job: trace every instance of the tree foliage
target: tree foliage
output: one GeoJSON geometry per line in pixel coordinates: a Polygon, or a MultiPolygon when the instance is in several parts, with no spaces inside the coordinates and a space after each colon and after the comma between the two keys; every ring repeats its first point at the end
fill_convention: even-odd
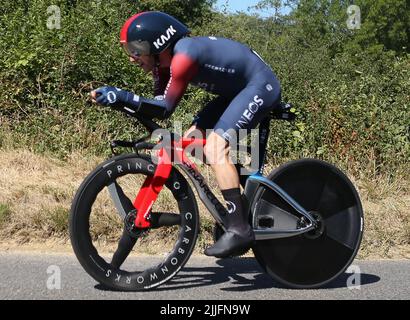
{"type": "MultiPolygon", "coordinates": [[[[136,136],[135,130],[130,120],[109,110],[87,103],[88,91],[103,84],[116,85],[149,97],[152,93],[152,79],[130,64],[118,45],[118,35],[122,24],[131,15],[143,10],[161,10],[176,16],[190,27],[194,35],[211,35],[228,37],[247,44],[258,52],[277,74],[281,82],[284,99],[294,103],[299,117],[295,124],[273,123],[269,148],[271,157],[282,159],[306,156],[319,157],[333,161],[358,174],[370,166],[376,172],[398,172],[399,168],[406,168],[410,157],[409,134],[410,121],[409,98],[410,79],[409,36],[409,3],[405,0],[359,0],[354,2],[361,8],[361,29],[349,29],[346,22],[349,17],[347,10],[352,1],[318,0],[262,0],[259,8],[274,8],[272,17],[262,18],[254,14],[223,14],[212,10],[212,0],[146,0],[142,1],[126,0],[97,1],[81,0],[17,0],[0,6],[0,120],[2,124],[0,135],[0,147],[6,125],[15,138],[15,144],[29,146],[37,151],[48,152],[64,156],[78,149],[92,153],[105,152],[108,138],[136,136]],[[52,5],[57,5],[61,12],[61,29],[51,29],[46,26],[52,14],[46,10],[52,5]]],[[[211,97],[199,89],[190,88],[173,117],[189,125],[192,115],[211,97]]]]}

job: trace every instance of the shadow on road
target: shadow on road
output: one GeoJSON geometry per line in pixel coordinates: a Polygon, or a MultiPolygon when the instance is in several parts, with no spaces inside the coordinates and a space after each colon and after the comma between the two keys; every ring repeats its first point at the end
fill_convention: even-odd
{"type": "MultiPolygon", "coordinates": [[[[258,263],[254,258],[234,258],[232,259],[221,259],[216,262],[218,266],[212,267],[185,267],[171,280],[158,288],[152,289],[155,291],[165,291],[212,286],[225,283],[225,287],[220,289],[223,291],[229,291],[236,292],[275,288],[282,289],[287,289],[286,287],[274,280],[267,274],[262,269],[258,263]]],[[[319,289],[321,290],[341,288],[346,288],[352,275],[349,273],[344,273],[330,283],[319,289]]],[[[379,282],[381,278],[375,275],[362,273],[360,278],[361,286],[379,282]]],[[[113,291],[100,284],[94,287],[99,290],[105,290],[113,291]]]]}

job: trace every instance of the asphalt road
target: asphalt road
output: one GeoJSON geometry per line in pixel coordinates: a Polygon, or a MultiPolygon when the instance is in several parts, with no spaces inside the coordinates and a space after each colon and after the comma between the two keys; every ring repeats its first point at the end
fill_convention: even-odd
{"type": "MultiPolygon", "coordinates": [[[[113,292],[106,289],[97,283],[85,272],[77,261],[74,255],[62,254],[36,254],[0,252],[0,299],[22,299],[26,300],[37,299],[100,299],[169,300],[264,300],[289,299],[293,300],[312,299],[335,299],[339,300],[350,299],[410,299],[410,260],[382,261],[364,261],[356,260],[353,264],[355,272],[360,271],[360,276],[353,278],[351,274],[345,273],[325,288],[313,290],[295,290],[283,288],[262,271],[254,258],[226,259],[222,260],[201,256],[193,256],[183,270],[169,282],[152,291],[142,292],[113,292]],[[349,283],[357,287],[352,288],[348,286],[349,283]]],[[[137,259],[147,259],[145,262],[156,258],[141,257],[137,259]]]]}

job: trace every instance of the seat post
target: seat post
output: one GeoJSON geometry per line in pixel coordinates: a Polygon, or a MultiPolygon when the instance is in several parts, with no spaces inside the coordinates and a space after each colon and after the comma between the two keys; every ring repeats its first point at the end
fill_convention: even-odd
{"type": "MultiPolygon", "coordinates": [[[[262,175],[263,173],[266,156],[268,138],[269,138],[271,116],[270,114],[260,122],[258,130],[258,135],[255,140],[255,143],[259,143],[258,156],[258,170],[254,172],[247,169],[240,163],[235,164],[236,169],[238,173],[241,185],[245,188],[246,182],[250,175],[254,174],[258,174],[262,175]],[[242,170],[244,170],[247,172],[245,174],[241,174],[242,170]]],[[[252,156],[252,146],[247,148],[249,154],[252,156]]]]}
{"type": "Polygon", "coordinates": [[[271,116],[267,115],[260,123],[258,135],[259,135],[259,159],[258,172],[259,174],[263,174],[267,151],[267,145],[269,137],[271,116]]]}

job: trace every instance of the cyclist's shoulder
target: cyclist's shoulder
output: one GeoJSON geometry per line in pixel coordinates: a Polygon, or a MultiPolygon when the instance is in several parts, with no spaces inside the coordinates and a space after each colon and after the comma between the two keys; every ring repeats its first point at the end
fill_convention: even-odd
{"type": "Polygon", "coordinates": [[[188,37],[181,39],[190,43],[198,45],[202,45],[217,44],[221,42],[226,43],[237,44],[241,44],[241,43],[235,40],[228,38],[216,36],[196,36],[194,37],[188,37]]]}
{"type": "Polygon", "coordinates": [[[225,54],[229,48],[233,48],[238,45],[243,45],[238,42],[227,38],[211,36],[197,36],[193,37],[186,37],[181,39],[176,42],[174,49],[174,54],[183,53],[188,55],[194,58],[198,58],[205,54],[208,56],[218,52],[223,51],[225,54]]]}
{"type": "Polygon", "coordinates": [[[215,44],[215,45],[219,42],[228,42],[237,43],[236,41],[225,38],[212,36],[196,36],[194,37],[185,37],[178,40],[175,46],[175,50],[184,50],[189,49],[193,50],[198,49],[202,49],[211,45],[215,44]]]}
{"type": "Polygon", "coordinates": [[[187,55],[194,59],[195,60],[201,59],[201,57],[206,49],[202,39],[205,37],[186,37],[177,41],[174,48],[174,55],[183,53],[181,54],[187,55]]]}
{"type": "Polygon", "coordinates": [[[174,50],[178,52],[179,51],[195,50],[196,49],[201,45],[200,37],[184,37],[177,41],[174,48],[176,48],[174,50]]]}

